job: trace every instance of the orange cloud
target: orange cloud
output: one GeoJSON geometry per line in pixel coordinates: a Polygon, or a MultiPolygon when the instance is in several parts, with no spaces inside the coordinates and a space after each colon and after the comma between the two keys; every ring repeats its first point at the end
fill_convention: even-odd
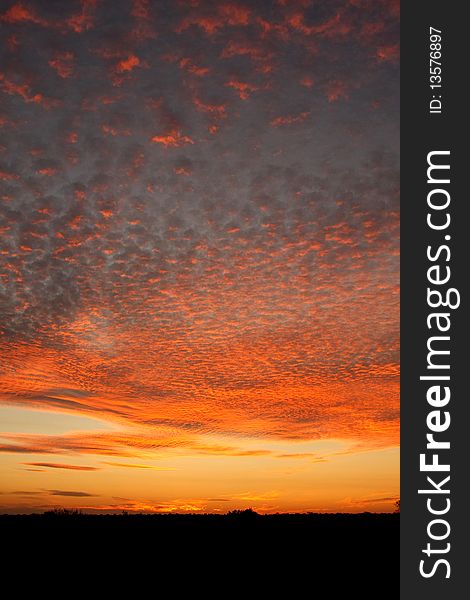
{"type": "Polygon", "coordinates": [[[50,60],[48,64],[55,70],[60,77],[64,78],[68,78],[72,76],[74,71],[74,56],[72,52],[57,53],[54,58],[50,60]]]}
{"type": "Polygon", "coordinates": [[[152,143],[160,144],[166,147],[178,147],[183,146],[189,144],[194,144],[194,140],[188,136],[183,135],[179,130],[170,130],[167,134],[159,136],[158,135],[151,138],[152,143]]]}
{"type": "Polygon", "coordinates": [[[349,33],[351,28],[349,24],[345,22],[341,13],[339,12],[319,24],[309,26],[305,22],[303,13],[295,12],[287,20],[288,24],[294,29],[305,35],[322,35],[326,37],[336,35],[345,35],[349,33]]]}
{"type": "Polygon", "coordinates": [[[21,177],[17,174],[12,172],[2,170],[1,172],[0,170],[0,179],[4,180],[2,181],[6,181],[18,179],[21,177]]]}
{"type": "Polygon", "coordinates": [[[96,7],[97,0],[81,0],[81,11],[78,13],[68,18],[66,22],[69,27],[76,33],[81,33],[92,28],[94,24],[94,11],[96,7]]]}
{"type": "Polygon", "coordinates": [[[247,100],[251,94],[259,89],[259,87],[253,84],[248,83],[233,79],[225,83],[225,86],[234,89],[237,93],[241,100],[247,100]]]}
{"type": "Polygon", "coordinates": [[[0,86],[7,94],[20,96],[26,103],[32,102],[38,104],[42,103],[44,99],[43,95],[39,93],[33,94],[30,87],[27,83],[22,84],[18,84],[11,80],[7,78],[4,74],[0,72],[0,86]]]}
{"type": "Polygon", "coordinates": [[[55,175],[57,171],[57,170],[51,167],[46,167],[39,169],[35,172],[38,174],[44,176],[50,177],[55,175]]]}
{"type": "Polygon", "coordinates": [[[298,123],[305,121],[311,113],[308,111],[303,112],[296,115],[290,115],[277,117],[271,120],[271,125],[276,127],[298,123]]]}
{"type": "Polygon", "coordinates": [[[134,25],[129,36],[133,39],[139,42],[143,42],[149,39],[155,38],[157,35],[154,29],[152,19],[152,13],[149,0],[132,0],[131,16],[135,19],[134,25]]]}
{"type": "Polygon", "coordinates": [[[28,22],[44,26],[49,24],[44,20],[36,15],[35,12],[25,6],[21,3],[18,3],[11,6],[4,14],[0,16],[0,20],[6,23],[15,24],[28,22]]]}
{"type": "Polygon", "coordinates": [[[116,65],[115,70],[118,73],[123,73],[132,71],[135,68],[140,65],[140,60],[136,55],[130,54],[127,58],[122,60],[116,65]]]}
{"type": "Polygon", "coordinates": [[[189,57],[185,57],[180,59],[179,64],[180,68],[184,70],[193,75],[200,77],[206,76],[210,70],[208,67],[203,67],[197,66],[189,57]]]}
{"type": "Polygon", "coordinates": [[[181,33],[193,26],[198,27],[208,35],[212,35],[218,30],[228,26],[244,26],[248,25],[250,19],[251,11],[245,7],[240,6],[232,3],[222,4],[216,6],[216,15],[201,15],[194,13],[185,17],[180,23],[176,29],[177,33],[181,33]]]}

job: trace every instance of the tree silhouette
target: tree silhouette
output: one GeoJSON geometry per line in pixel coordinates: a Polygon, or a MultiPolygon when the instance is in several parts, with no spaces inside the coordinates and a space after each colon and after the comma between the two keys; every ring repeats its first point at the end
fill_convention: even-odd
{"type": "Polygon", "coordinates": [[[235,509],[231,511],[230,510],[227,514],[227,516],[234,518],[233,517],[244,519],[251,519],[261,516],[256,511],[251,508],[246,508],[248,509],[235,509]]]}
{"type": "Polygon", "coordinates": [[[44,512],[45,517],[46,516],[63,517],[71,517],[83,515],[82,511],[79,509],[70,509],[64,508],[60,507],[62,508],[56,508],[49,511],[44,512]]]}

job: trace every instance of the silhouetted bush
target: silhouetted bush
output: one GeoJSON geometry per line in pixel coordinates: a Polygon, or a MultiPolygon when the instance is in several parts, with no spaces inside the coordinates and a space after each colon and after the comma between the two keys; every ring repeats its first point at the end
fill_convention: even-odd
{"type": "Polygon", "coordinates": [[[83,515],[82,510],[78,509],[56,508],[49,511],[44,512],[44,516],[53,517],[74,517],[83,515]]]}
{"type": "Polygon", "coordinates": [[[260,517],[259,513],[258,513],[251,508],[246,508],[248,509],[240,510],[242,509],[237,509],[230,511],[226,514],[228,517],[240,519],[252,519],[260,517]]]}

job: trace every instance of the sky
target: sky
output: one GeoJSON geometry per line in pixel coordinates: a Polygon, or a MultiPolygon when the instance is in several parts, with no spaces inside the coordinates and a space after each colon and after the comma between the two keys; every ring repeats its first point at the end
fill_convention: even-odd
{"type": "Polygon", "coordinates": [[[260,512],[392,511],[399,494],[399,7],[397,0],[292,0],[213,2],[202,0],[26,0],[0,3],[0,482],[0,512],[40,512],[55,507],[74,507],[90,512],[222,512],[250,507],[260,512]]]}

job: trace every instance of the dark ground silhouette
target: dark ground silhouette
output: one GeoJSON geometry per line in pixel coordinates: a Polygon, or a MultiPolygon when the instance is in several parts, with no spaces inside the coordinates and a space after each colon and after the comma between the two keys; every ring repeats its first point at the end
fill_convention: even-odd
{"type": "Polygon", "coordinates": [[[244,543],[247,551],[263,547],[266,552],[283,552],[288,548],[291,554],[308,553],[311,559],[324,563],[330,561],[341,562],[341,557],[361,555],[368,565],[395,577],[398,572],[399,532],[399,515],[367,513],[355,514],[282,514],[260,515],[253,511],[233,511],[224,515],[209,514],[82,514],[77,512],[58,510],[42,514],[24,515],[0,515],[0,527],[4,538],[23,540],[29,537],[33,539],[54,542],[61,548],[100,539],[100,543],[128,542],[132,544],[157,542],[161,544],[175,545],[188,543],[192,546],[209,541],[222,550],[240,542],[244,543]]]}
{"type": "MultiPolygon", "coordinates": [[[[97,565],[112,557],[119,576],[134,572],[129,564],[135,561],[143,577],[149,568],[164,576],[167,564],[180,565],[181,584],[186,576],[186,565],[199,563],[205,579],[215,569],[219,574],[222,570],[233,586],[247,585],[255,577],[260,585],[274,590],[287,586],[290,591],[276,597],[297,598],[394,598],[399,599],[399,514],[284,514],[260,515],[253,511],[233,511],[225,515],[205,514],[83,514],[60,510],[37,515],[0,515],[1,542],[14,556],[15,550],[23,557],[28,554],[35,557],[46,555],[48,563],[57,568],[57,561],[73,565],[80,559],[80,569],[84,568],[83,563],[97,565]],[[328,586],[328,593],[318,593],[318,585],[328,586]]],[[[222,592],[209,597],[226,598],[222,592]]],[[[199,579],[193,582],[196,586],[203,583],[199,579]]]]}

